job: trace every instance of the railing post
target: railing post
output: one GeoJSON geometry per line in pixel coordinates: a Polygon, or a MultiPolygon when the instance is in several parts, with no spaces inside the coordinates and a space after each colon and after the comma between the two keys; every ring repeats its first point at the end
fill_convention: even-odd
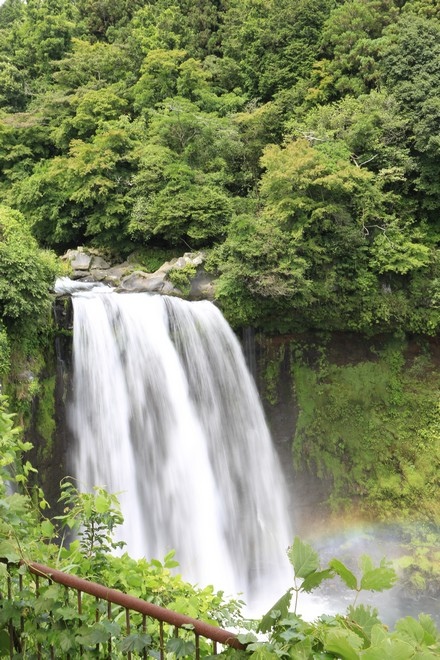
{"type": "MultiPolygon", "coordinates": [[[[111,660],[112,650],[112,642],[111,635],[110,635],[108,643],[108,660],[111,660]]],[[[107,608],[107,617],[110,622],[111,619],[112,609],[112,605],[111,601],[108,601],[107,608]]]]}
{"type": "MultiPolygon", "coordinates": [[[[13,623],[12,619],[9,619],[8,623],[9,645],[9,649],[10,659],[12,659],[14,654],[14,632],[13,623]]],[[[8,562],[7,567],[7,596],[9,601],[12,602],[12,583],[10,571],[10,565],[8,562]]]]}
{"type": "Polygon", "coordinates": [[[164,660],[164,634],[163,623],[161,620],[159,623],[159,644],[160,660],[164,660]]]}
{"type": "MultiPolygon", "coordinates": [[[[126,635],[129,636],[130,634],[131,629],[130,620],[130,611],[127,607],[125,610],[126,628],[126,635]]],[[[132,660],[131,659],[132,656],[130,651],[128,651],[127,654],[128,660],[132,660]]]]}

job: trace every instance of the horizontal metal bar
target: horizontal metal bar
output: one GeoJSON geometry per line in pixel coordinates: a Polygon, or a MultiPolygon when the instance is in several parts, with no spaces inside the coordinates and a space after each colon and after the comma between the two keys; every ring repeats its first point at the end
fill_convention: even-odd
{"type": "Polygon", "coordinates": [[[202,621],[173,611],[141,599],[64,572],[35,562],[24,562],[27,566],[29,571],[37,576],[43,576],[63,585],[132,610],[177,627],[191,625],[196,634],[236,649],[245,649],[245,645],[240,642],[235,633],[225,630],[202,621]]]}

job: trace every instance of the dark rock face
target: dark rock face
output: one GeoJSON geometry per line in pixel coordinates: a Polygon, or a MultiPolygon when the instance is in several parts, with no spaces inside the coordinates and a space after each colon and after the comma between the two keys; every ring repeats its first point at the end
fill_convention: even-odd
{"type": "Polygon", "coordinates": [[[286,337],[257,335],[254,340],[254,376],[263,405],[268,425],[281,462],[291,499],[291,516],[297,531],[301,536],[303,530],[307,531],[311,521],[319,525],[325,522],[329,514],[328,500],[331,490],[331,479],[319,479],[305,463],[294,468],[292,449],[292,445],[295,434],[298,415],[298,406],[292,380],[292,356],[287,347],[291,337],[286,337]],[[268,382],[268,374],[275,363],[276,367],[270,376],[272,382],[268,382]]]}

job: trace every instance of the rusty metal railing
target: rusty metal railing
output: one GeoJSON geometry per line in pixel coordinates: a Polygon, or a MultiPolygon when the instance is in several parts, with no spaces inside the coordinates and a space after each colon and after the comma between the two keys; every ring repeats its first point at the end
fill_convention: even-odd
{"type": "MultiPolygon", "coordinates": [[[[166,640],[183,634],[187,638],[192,635],[193,640],[191,656],[198,660],[207,655],[215,655],[219,654],[218,645],[240,649],[246,648],[234,633],[119,591],[35,562],[21,562],[21,566],[8,563],[7,594],[0,595],[0,611],[6,601],[20,602],[20,614],[9,620],[7,627],[9,638],[9,658],[21,657],[22,639],[25,635],[25,622],[30,613],[29,603],[26,599],[26,590],[23,584],[23,566],[34,576],[34,593],[37,598],[42,590],[42,579],[48,585],[56,583],[65,587],[65,603],[71,602],[72,591],[75,595],[75,606],[78,617],[83,616],[83,595],[87,594],[95,599],[95,622],[98,622],[104,613],[105,620],[111,622],[117,616],[123,620],[124,635],[127,639],[134,628],[143,633],[147,633],[147,626],[154,622],[158,630],[149,643],[139,650],[116,651],[110,633],[106,641],[96,641],[96,648],[90,656],[112,659],[118,657],[154,657],[164,660],[167,652],[166,640]],[[205,650],[208,641],[210,649],[207,653],[201,650],[201,639],[205,650]]],[[[77,653],[60,653],[48,634],[46,646],[40,639],[46,637],[40,634],[35,644],[34,655],[38,660],[49,658],[62,658],[71,659],[78,656],[88,656],[86,649],[80,645],[77,653]]],[[[53,612],[45,612],[43,623],[36,623],[37,629],[50,632],[52,624],[50,618],[53,612]]]]}

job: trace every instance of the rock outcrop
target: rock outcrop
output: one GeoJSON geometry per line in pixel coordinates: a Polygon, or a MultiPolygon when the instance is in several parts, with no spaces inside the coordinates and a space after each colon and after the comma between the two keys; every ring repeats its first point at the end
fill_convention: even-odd
{"type": "Polygon", "coordinates": [[[61,258],[69,264],[71,269],[70,278],[81,282],[100,282],[110,286],[121,292],[146,292],[173,295],[195,300],[200,299],[214,299],[214,291],[213,276],[204,269],[205,256],[203,252],[188,253],[164,263],[160,268],[151,273],[143,270],[130,259],[120,264],[111,264],[99,254],[80,247],[75,250],[70,250],[61,258]]]}

